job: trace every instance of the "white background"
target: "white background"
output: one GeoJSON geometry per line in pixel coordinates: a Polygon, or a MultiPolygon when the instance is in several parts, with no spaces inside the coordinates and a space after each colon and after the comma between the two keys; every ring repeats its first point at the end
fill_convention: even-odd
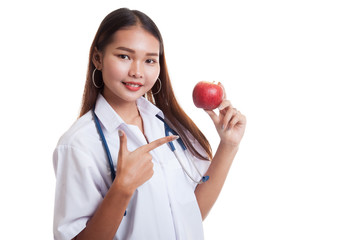
{"type": "Polygon", "coordinates": [[[59,138],[77,118],[84,84],[90,44],[101,21],[109,12],[120,7],[127,7],[145,12],[156,22],[163,35],[170,74],[177,95],[182,106],[207,136],[215,151],[218,138],[210,120],[203,111],[194,107],[191,96],[193,87],[199,80],[222,81],[231,102],[247,116],[248,126],[239,151],[219,199],[204,223],[206,239],[241,239],[245,240],[276,239],[360,239],[360,86],[360,10],[358,1],[338,0],[267,1],[263,0],[243,1],[69,1],[23,1],[0,3],[0,67],[1,154],[0,179],[1,200],[0,209],[1,239],[41,239],[52,239],[52,221],[55,180],[52,163],[52,152],[59,138]]]}

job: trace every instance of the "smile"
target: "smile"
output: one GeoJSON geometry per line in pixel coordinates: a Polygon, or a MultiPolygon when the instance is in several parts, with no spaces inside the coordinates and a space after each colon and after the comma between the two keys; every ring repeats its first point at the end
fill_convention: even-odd
{"type": "Polygon", "coordinates": [[[141,83],[131,82],[122,82],[125,86],[128,89],[132,91],[136,91],[140,89],[143,85],[141,83]]]}
{"type": "Polygon", "coordinates": [[[129,83],[123,82],[123,84],[134,87],[141,87],[142,85],[141,84],[129,83]]]}

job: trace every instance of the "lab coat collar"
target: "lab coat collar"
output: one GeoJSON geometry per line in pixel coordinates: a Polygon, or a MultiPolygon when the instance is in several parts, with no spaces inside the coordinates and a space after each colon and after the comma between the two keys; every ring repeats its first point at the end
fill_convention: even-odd
{"type": "MultiPolygon", "coordinates": [[[[119,129],[122,124],[126,124],[123,119],[119,116],[103,96],[102,94],[99,94],[97,99],[95,108],[95,112],[99,119],[101,123],[107,131],[111,132],[119,129]]],[[[161,110],[154,105],[143,97],[139,97],[136,101],[137,106],[142,116],[146,115],[149,116],[154,116],[158,114],[162,117],[165,117],[161,110]]]]}
{"type": "Polygon", "coordinates": [[[164,115],[162,111],[157,107],[149,101],[144,97],[141,97],[136,100],[137,106],[141,114],[145,114],[150,116],[154,116],[158,114],[163,118],[164,118],[164,115]]]}

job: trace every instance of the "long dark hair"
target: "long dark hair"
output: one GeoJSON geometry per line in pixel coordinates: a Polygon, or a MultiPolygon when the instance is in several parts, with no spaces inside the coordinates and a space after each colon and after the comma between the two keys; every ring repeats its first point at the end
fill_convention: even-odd
{"type": "MultiPolygon", "coordinates": [[[[80,117],[86,113],[94,107],[98,95],[104,88],[96,88],[92,82],[92,74],[95,68],[92,60],[96,47],[98,51],[103,52],[108,44],[112,41],[112,37],[115,32],[123,28],[138,25],[153,35],[160,42],[160,50],[159,57],[160,71],[159,78],[161,82],[161,88],[159,92],[159,84],[155,84],[152,88],[146,95],[147,99],[159,108],[164,113],[165,117],[175,129],[189,149],[194,155],[201,159],[212,159],[212,150],[209,142],[192,120],[188,116],[180,106],[175,97],[171,84],[167,68],[164,51],[163,41],[160,33],[156,25],[148,16],[141,12],[136,10],[130,10],[126,8],[120,8],[107,15],[101,23],[90,48],[89,61],[86,81],[85,85],[80,113],[80,117]],[[204,149],[208,156],[204,156],[195,149],[188,136],[187,131],[197,140],[204,149]],[[158,93],[153,95],[153,92],[158,93]]],[[[96,84],[102,82],[102,75],[96,70],[95,79],[96,84]]]]}

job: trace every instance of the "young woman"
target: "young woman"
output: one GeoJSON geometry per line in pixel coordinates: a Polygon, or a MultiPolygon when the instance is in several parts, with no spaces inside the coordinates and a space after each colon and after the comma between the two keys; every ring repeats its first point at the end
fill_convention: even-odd
{"type": "Polygon", "coordinates": [[[54,222],[54,239],[152,239],[156,240],[185,239],[203,239],[202,221],[208,214],[220,192],[243,135],[246,121],[244,116],[225,99],[220,105],[218,114],[212,111],[206,111],[213,121],[220,137],[220,143],[214,156],[206,138],[178,104],[173,93],[166,65],[162,38],[158,29],[151,19],[141,12],[122,8],[110,13],[101,23],[90,50],[89,64],[80,117],[74,124],[60,139],[53,156],[54,166],[57,180],[56,187],[54,222]],[[176,148],[175,152],[169,147],[171,143],[176,148]],[[183,142],[187,150],[182,149],[183,142]]]}

